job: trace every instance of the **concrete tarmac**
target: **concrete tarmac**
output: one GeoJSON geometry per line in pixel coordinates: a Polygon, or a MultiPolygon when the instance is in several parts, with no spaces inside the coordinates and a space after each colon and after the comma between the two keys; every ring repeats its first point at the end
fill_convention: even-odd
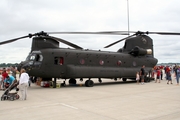
{"type": "MultiPolygon", "coordinates": [[[[168,85],[166,80],[161,80],[161,83],[156,83],[153,81],[149,83],[145,83],[144,85],[139,84],[139,85],[135,82],[129,82],[115,81],[103,79],[103,83],[98,84],[97,80],[93,80],[97,83],[94,87],[76,86],[69,86],[57,88],[46,88],[40,87],[34,84],[28,88],[28,99],[25,101],[18,100],[10,101],[8,100],[4,101],[0,101],[0,119],[3,120],[180,120],[180,86],[177,86],[175,78],[173,78],[173,84],[168,85]]],[[[0,91],[0,94],[3,94],[3,91],[0,91]]]]}

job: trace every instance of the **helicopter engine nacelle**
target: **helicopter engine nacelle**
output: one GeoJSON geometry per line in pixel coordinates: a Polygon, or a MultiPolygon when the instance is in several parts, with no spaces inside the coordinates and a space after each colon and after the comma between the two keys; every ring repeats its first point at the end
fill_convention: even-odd
{"type": "Polygon", "coordinates": [[[131,54],[135,56],[139,56],[148,55],[152,55],[152,50],[150,49],[144,49],[137,46],[134,47],[136,48],[134,48],[130,51],[130,55],[131,54]]]}

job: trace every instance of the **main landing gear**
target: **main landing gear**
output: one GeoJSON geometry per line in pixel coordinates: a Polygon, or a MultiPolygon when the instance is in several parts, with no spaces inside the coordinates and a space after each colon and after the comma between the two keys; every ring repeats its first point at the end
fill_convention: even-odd
{"type": "MultiPolygon", "coordinates": [[[[91,80],[89,79],[85,81],[85,86],[88,87],[93,87],[94,86],[94,82],[91,80]]],[[[69,81],[69,85],[76,85],[77,83],[76,79],[72,78],[70,78],[69,81]]],[[[64,80],[63,86],[66,86],[66,84],[64,80]]],[[[100,84],[102,81],[100,78],[99,80],[100,84]]],[[[80,81],[82,82],[83,80],[81,77],[80,81]]]]}
{"type": "MultiPolygon", "coordinates": [[[[85,82],[85,86],[88,87],[93,87],[94,86],[94,82],[93,81],[89,79],[90,80],[86,80],[85,82]]],[[[69,81],[69,85],[76,85],[77,82],[76,81],[74,78],[71,78],[69,81]]],[[[83,80],[81,77],[80,81],[82,82],[83,80]]]]}
{"type": "Polygon", "coordinates": [[[127,78],[122,78],[123,82],[126,82],[127,80],[127,78]]]}
{"type": "Polygon", "coordinates": [[[87,87],[93,87],[94,86],[94,82],[93,81],[89,79],[90,80],[86,80],[85,85],[87,87]]]}
{"type": "Polygon", "coordinates": [[[74,84],[75,86],[76,82],[76,79],[72,78],[69,80],[69,84],[72,85],[74,84]]]}

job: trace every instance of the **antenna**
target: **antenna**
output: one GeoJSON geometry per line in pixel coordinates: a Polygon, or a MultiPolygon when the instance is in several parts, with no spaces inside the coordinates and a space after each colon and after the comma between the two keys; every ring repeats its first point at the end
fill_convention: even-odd
{"type": "Polygon", "coordinates": [[[129,21],[129,1],[127,0],[127,13],[128,25],[128,36],[130,33],[129,30],[130,32],[129,21]]]}

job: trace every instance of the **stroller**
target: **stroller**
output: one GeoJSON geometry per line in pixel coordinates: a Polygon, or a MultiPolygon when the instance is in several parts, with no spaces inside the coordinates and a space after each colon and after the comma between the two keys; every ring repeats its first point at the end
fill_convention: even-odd
{"type": "Polygon", "coordinates": [[[18,83],[17,79],[16,81],[15,79],[11,85],[9,85],[9,86],[4,92],[4,93],[1,97],[1,101],[6,100],[11,100],[12,101],[20,98],[21,97],[17,94],[19,90],[17,87],[18,83]],[[15,89],[16,87],[16,91],[15,92],[11,92],[11,90],[15,89]]]}

